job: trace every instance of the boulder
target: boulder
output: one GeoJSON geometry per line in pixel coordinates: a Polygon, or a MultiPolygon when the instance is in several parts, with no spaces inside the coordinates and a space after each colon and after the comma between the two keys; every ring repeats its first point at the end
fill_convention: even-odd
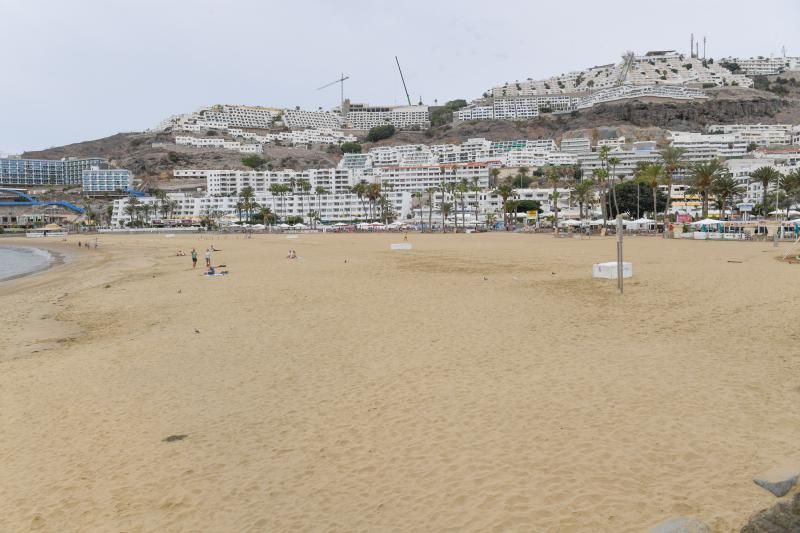
{"type": "Polygon", "coordinates": [[[704,523],[694,518],[690,517],[679,516],[661,522],[651,529],[649,533],[711,533],[711,528],[704,523]]]}
{"type": "Polygon", "coordinates": [[[768,509],[762,511],[752,516],[748,522],[740,531],[742,533],[778,533],[795,532],[800,531],[800,493],[797,493],[792,499],[780,502],[768,509]]]}
{"type": "Polygon", "coordinates": [[[800,463],[791,463],[782,465],[771,469],[756,476],[753,480],[756,484],[769,491],[779,498],[788,493],[797,482],[800,477],[800,463]]]}

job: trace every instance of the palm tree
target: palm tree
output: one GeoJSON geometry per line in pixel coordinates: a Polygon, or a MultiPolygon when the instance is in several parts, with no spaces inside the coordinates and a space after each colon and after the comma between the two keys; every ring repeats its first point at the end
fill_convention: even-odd
{"type": "Polygon", "coordinates": [[[504,224],[506,231],[509,231],[508,203],[508,199],[513,196],[515,192],[513,188],[510,185],[504,184],[496,188],[493,192],[502,198],[503,202],[503,216],[504,224]]]}
{"type": "Polygon", "coordinates": [[[794,204],[796,204],[800,195],[800,169],[796,169],[785,176],[781,181],[781,186],[787,197],[787,220],[789,216],[789,211],[794,204]]]}
{"type": "Polygon", "coordinates": [[[618,214],[619,210],[615,186],[616,170],[617,165],[620,163],[620,159],[617,157],[608,157],[607,160],[608,167],[610,168],[609,182],[609,186],[611,190],[614,207],[615,210],[618,214]]]}
{"type": "Polygon", "coordinates": [[[473,203],[475,210],[475,221],[477,222],[479,214],[479,205],[480,207],[479,199],[479,195],[482,190],[477,183],[477,178],[475,178],[472,185],[470,187],[470,192],[474,193],[475,199],[473,203]]]}
{"type": "Polygon", "coordinates": [[[244,202],[240,200],[240,201],[236,202],[235,207],[237,214],[238,222],[241,223],[242,221],[242,213],[244,210],[244,202]]]}
{"type": "Polygon", "coordinates": [[[573,189],[573,194],[579,205],[580,218],[583,219],[584,205],[589,203],[593,191],[594,185],[592,181],[587,179],[584,179],[577,183],[573,189]]]}
{"type": "Polygon", "coordinates": [[[370,208],[370,219],[374,219],[373,209],[379,202],[382,197],[381,187],[380,183],[371,183],[366,186],[366,190],[365,194],[368,200],[370,208]]]}
{"type": "Polygon", "coordinates": [[[105,211],[105,215],[106,225],[109,226],[111,225],[111,221],[113,216],[114,206],[112,205],[108,205],[105,211]]]}
{"type": "Polygon", "coordinates": [[[489,174],[490,174],[489,187],[494,187],[497,185],[497,181],[501,171],[499,168],[495,167],[491,168],[489,174]]]}
{"type": "Polygon", "coordinates": [[[460,201],[462,217],[462,230],[466,231],[465,222],[465,196],[469,189],[467,184],[466,179],[462,179],[456,186],[456,188],[460,195],[460,201]]]}
{"type": "Polygon", "coordinates": [[[362,211],[365,215],[365,219],[367,214],[367,210],[364,201],[366,190],[367,183],[365,181],[361,181],[351,187],[351,193],[357,196],[362,206],[362,211]]]}
{"type": "Polygon", "coordinates": [[[88,223],[94,219],[95,215],[91,198],[86,197],[83,202],[84,215],[87,222],[88,223]]]}
{"type": "Polygon", "coordinates": [[[325,195],[329,194],[329,192],[325,187],[321,186],[316,186],[315,191],[314,191],[317,197],[317,211],[321,213],[321,201],[320,199],[321,195],[325,195]]]}
{"type": "Polygon", "coordinates": [[[242,204],[242,208],[246,214],[247,220],[249,223],[252,215],[253,205],[253,200],[255,196],[253,188],[249,186],[244,186],[239,194],[242,204]]]}
{"type": "Polygon", "coordinates": [[[446,219],[450,214],[453,204],[449,202],[443,202],[440,209],[442,216],[442,233],[445,233],[446,229],[446,219]]]}
{"type": "Polygon", "coordinates": [[[742,189],[729,174],[722,174],[717,176],[711,187],[711,191],[715,196],[720,206],[720,220],[724,219],[725,210],[728,200],[733,200],[741,194],[742,189]]]}
{"type": "Polygon", "coordinates": [[[274,197],[279,197],[279,205],[281,202],[283,191],[283,185],[276,183],[272,183],[269,187],[270,194],[274,197]]]}
{"type": "Polygon", "coordinates": [[[150,220],[150,214],[153,208],[153,205],[149,203],[144,203],[141,207],[141,211],[143,215],[144,221],[149,224],[150,220]]]}
{"type": "Polygon", "coordinates": [[[411,193],[412,201],[412,215],[413,213],[413,202],[415,201],[420,214],[420,224],[422,224],[422,203],[423,193],[418,191],[411,193]]]}
{"type": "Polygon", "coordinates": [[[163,218],[167,219],[170,211],[171,203],[166,197],[165,193],[164,198],[159,205],[159,210],[163,218]]]}
{"type": "Polygon", "coordinates": [[[530,170],[529,168],[525,166],[521,166],[518,170],[519,186],[521,188],[525,187],[525,183],[524,182],[530,170]]]}
{"type": "Polygon", "coordinates": [[[601,204],[602,215],[604,228],[607,220],[607,205],[606,184],[609,173],[607,169],[603,168],[598,168],[593,171],[593,177],[597,179],[597,182],[600,188],[601,204]]]}
{"type": "Polygon", "coordinates": [[[319,212],[315,210],[310,210],[307,215],[308,215],[310,221],[312,226],[312,230],[316,228],[316,224],[320,219],[319,212]]]}
{"type": "Polygon", "coordinates": [[[436,191],[436,187],[429,187],[425,190],[428,196],[429,212],[429,231],[433,232],[432,231],[432,221],[433,199],[433,195],[436,191]]]}
{"type": "Polygon", "coordinates": [[[751,178],[762,184],[762,215],[766,217],[769,211],[767,205],[767,194],[768,188],[771,183],[778,183],[782,175],[773,167],[768,166],[764,166],[759,168],[751,173],[751,178]]]}
{"type": "Polygon", "coordinates": [[[553,228],[557,228],[559,210],[558,205],[559,194],[557,189],[560,179],[560,173],[557,167],[548,166],[546,174],[547,181],[549,182],[553,190],[551,195],[552,201],[552,209],[554,217],[553,224],[553,228]]]}
{"type": "Polygon", "coordinates": [[[125,212],[129,215],[132,223],[136,221],[137,216],[138,212],[138,208],[140,203],[136,196],[130,196],[128,200],[128,204],[125,208],[125,212]]]}
{"type": "Polygon", "coordinates": [[[702,215],[704,219],[708,216],[708,204],[711,187],[715,180],[722,172],[723,168],[719,160],[713,159],[704,163],[697,163],[692,166],[690,175],[692,182],[692,188],[701,194],[702,201],[702,215]]]}
{"type": "MultiPolygon", "coordinates": [[[[671,189],[675,173],[686,165],[682,158],[685,151],[683,148],[672,147],[668,147],[659,151],[664,163],[664,175],[663,184],[667,186],[667,201],[664,213],[669,214],[671,202],[671,189]]],[[[668,236],[668,228],[665,223],[664,232],[664,236],[668,236]]]]}
{"type": "Polygon", "coordinates": [[[262,220],[262,223],[266,226],[272,226],[276,221],[276,217],[270,208],[266,206],[262,206],[259,213],[262,220]]]}
{"type": "Polygon", "coordinates": [[[300,191],[301,207],[300,212],[302,213],[304,210],[304,196],[308,194],[311,191],[312,187],[308,179],[302,178],[297,180],[297,185],[300,191]]]}
{"type": "Polygon", "coordinates": [[[160,189],[156,188],[151,191],[151,195],[157,199],[153,206],[154,215],[159,212],[163,213],[163,206],[168,203],[167,194],[166,192],[160,189]]]}
{"type": "Polygon", "coordinates": [[[652,163],[643,166],[639,171],[637,179],[651,188],[653,199],[653,219],[657,224],[657,209],[658,187],[661,181],[664,171],[663,165],[658,163],[652,163]]]}

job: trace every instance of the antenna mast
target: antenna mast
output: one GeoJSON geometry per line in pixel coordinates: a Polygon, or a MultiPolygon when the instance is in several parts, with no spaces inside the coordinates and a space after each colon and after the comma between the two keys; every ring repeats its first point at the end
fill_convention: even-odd
{"type": "Polygon", "coordinates": [[[399,60],[397,56],[395,56],[396,61],[403,85],[404,89],[407,99],[408,105],[411,106],[412,105],[410,99],[410,98],[404,78],[399,62],[399,60]]]}

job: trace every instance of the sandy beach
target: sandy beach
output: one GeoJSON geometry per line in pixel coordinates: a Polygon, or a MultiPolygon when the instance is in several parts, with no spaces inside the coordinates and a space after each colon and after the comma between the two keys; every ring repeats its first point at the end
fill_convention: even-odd
{"type": "MultiPolygon", "coordinates": [[[[620,297],[613,281],[591,280],[591,263],[615,259],[613,238],[567,239],[521,234],[411,235],[412,252],[390,252],[397,235],[327,235],[230,237],[193,235],[101,236],[98,250],[77,249],[77,237],[48,246],[69,259],[45,272],[0,284],[3,324],[0,340],[0,531],[332,531],[493,531],[640,532],[672,515],[695,515],[720,532],[738,531],[750,514],[776,503],[776,498],[752,482],[753,475],[800,454],[799,267],[775,260],[788,248],[759,243],[672,241],[643,237],[626,239],[626,259],[633,262],[635,274],[620,297]],[[230,276],[202,277],[203,250],[214,243],[213,264],[226,263],[230,276]],[[194,247],[200,252],[198,269],[174,253],[194,247]],[[285,260],[288,248],[297,249],[299,260],[285,260]]],[[[4,239],[0,244],[32,244],[24,239],[4,239]]]]}

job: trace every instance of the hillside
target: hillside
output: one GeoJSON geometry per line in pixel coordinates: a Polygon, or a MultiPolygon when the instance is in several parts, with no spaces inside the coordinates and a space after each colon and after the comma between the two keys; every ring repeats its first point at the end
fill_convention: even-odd
{"type": "MultiPolygon", "coordinates": [[[[559,140],[565,136],[585,135],[597,139],[624,135],[632,140],[664,140],[666,129],[700,131],[710,124],[751,123],[783,123],[800,124],[800,73],[790,73],[779,77],[756,80],[757,89],[727,87],[709,90],[710,100],[685,102],[657,100],[630,100],[622,102],[600,104],[588,109],[564,114],[543,115],[535,119],[522,121],[474,121],[445,125],[419,132],[403,131],[386,140],[376,143],[364,143],[365,151],[375,146],[408,144],[460,143],[471,138],[482,137],[494,140],[553,138],[559,140]]],[[[194,168],[242,169],[241,154],[229,150],[158,144],[171,142],[172,136],[166,133],[121,133],[110,137],[22,154],[26,158],[52,158],[97,156],[108,158],[112,165],[130,169],[139,179],[169,183],[173,169],[194,168]]],[[[302,169],[335,166],[340,157],[336,150],[277,147],[270,146],[264,151],[270,167],[302,169]]]]}
{"type": "MultiPolygon", "coordinates": [[[[95,156],[107,158],[112,166],[130,169],[137,178],[152,178],[162,180],[170,177],[174,169],[194,168],[245,169],[241,162],[242,154],[229,150],[210,148],[199,148],[169,144],[160,147],[157,143],[174,143],[171,135],[163,133],[146,133],[120,133],[109,137],[36,151],[25,152],[22,156],[28,158],[57,159],[67,157],[78,157],[95,156]]],[[[324,151],[282,147],[268,147],[263,155],[274,168],[295,168],[302,169],[334,166],[338,162],[339,156],[324,151]]]]}

